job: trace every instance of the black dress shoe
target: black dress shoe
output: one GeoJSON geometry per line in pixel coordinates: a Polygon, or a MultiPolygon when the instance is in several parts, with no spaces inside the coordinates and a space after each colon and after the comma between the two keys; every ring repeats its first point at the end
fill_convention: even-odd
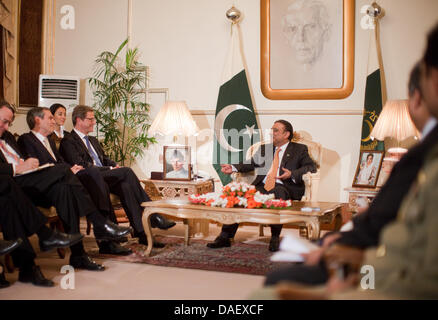
{"type": "Polygon", "coordinates": [[[76,269],[83,269],[93,271],[104,271],[105,267],[104,266],[97,263],[90,258],[87,254],[82,254],[84,255],[76,256],[70,256],[70,265],[74,267],[76,269]]]}
{"type": "Polygon", "coordinates": [[[99,253],[102,254],[120,255],[123,256],[132,254],[132,250],[128,248],[125,248],[115,241],[102,241],[99,245],[99,253]]]}
{"type": "Polygon", "coordinates": [[[54,286],[54,282],[50,280],[45,278],[40,269],[39,266],[34,265],[31,269],[24,271],[26,270],[20,270],[19,272],[19,276],[18,280],[21,282],[27,283],[31,282],[33,284],[37,286],[48,287],[52,287],[54,286]]]}
{"type": "Polygon", "coordinates": [[[274,252],[279,251],[279,247],[280,241],[279,237],[274,237],[276,236],[272,237],[271,238],[269,246],[269,251],[274,252]]]}
{"type": "Polygon", "coordinates": [[[96,239],[101,240],[116,240],[126,236],[131,232],[132,228],[130,227],[125,227],[117,225],[110,221],[105,221],[107,222],[101,225],[95,225],[94,228],[94,234],[96,239]]]}
{"type": "Polygon", "coordinates": [[[173,221],[169,220],[158,214],[152,214],[150,218],[150,223],[152,228],[158,228],[164,230],[166,230],[176,225],[177,224],[173,221]]]}
{"type": "Polygon", "coordinates": [[[40,238],[39,243],[41,251],[48,251],[57,248],[64,248],[69,247],[79,242],[83,239],[83,235],[79,233],[73,234],[67,234],[60,232],[54,231],[51,236],[47,239],[41,240],[40,238]]]}
{"type": "Polygon", "coordinates": [[[229,247],[231,246],[231,242],[230,239],[218,236],[213,242],[207,244],[207,247],[215,249],[218,248],[229,247]]]}
{"type": "Polygon", "coordinates": [[[0,289],[3,288],[9,287],[10,285],[10,283],[6,280],[5,275],[5,269],[3,265],[1,263],[0,265],[1,269],[0,278],[0,289]]]}
{"type": "Polygon", "coordinates": [[[9,253],[21,245],[22,241],[21,237],[16,240],[9,241],[7,240],[0,240],[0,255],[4,255],[9,253]]]}

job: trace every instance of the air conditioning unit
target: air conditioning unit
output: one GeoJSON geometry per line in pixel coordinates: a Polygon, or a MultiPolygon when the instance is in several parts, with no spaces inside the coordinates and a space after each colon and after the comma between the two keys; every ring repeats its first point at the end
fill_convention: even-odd
{"type": "Polygon", "coordinates": [[[57,103],[61,104],[67,108],[67,112],[71,112],[74,107],[79,104],[80,86],[80,77],[68,76],[46,75],[39,75],[39,88],[38,92],[39,96],[39,106],[49,107],[54,104],[57,103]]]}

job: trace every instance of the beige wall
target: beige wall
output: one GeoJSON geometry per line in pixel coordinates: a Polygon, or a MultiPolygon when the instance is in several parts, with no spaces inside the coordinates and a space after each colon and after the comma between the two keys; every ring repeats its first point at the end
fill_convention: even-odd
{"type": "MultiPolygon", "coordinates": [[[[263,129],[269,128],[275,119],[284,118],[291,121],[295,130],[304,131],[324,147],[321,181],[319,199],[329,201],[347,201],[347,194],[342,190],[351,185],[358,158],[368,52],[369,30],[364,30],[360,27],[361,7],[373,1],[356,0],[355,84],[353,93],[347,98],[340,100],[289,100],[277,101],[265,99],[260,90],[260,15],[259,0],[132,0],[132,20],[128,18],[128,0],[56,0],[56,20],[54,69],[56,74],[73,75],[85,78],[91,76],[93,62],[98,53],[104,50],[115,50],[128,35],[128,19],[132,24],[132,46],[138,46],[141,53],[141,61],[151,67],[151,88],[168,88],[170,100],[185,100],[191,109],[197,111],[195,118],[201,128],[212,128],[216,103],[223,65],[229,42],[230,25],[224,14],[233,4],[243,12],[243,19],[240,24],[249,80],[256,110],[263,112],[257,119],[263,129]],[[76,16],[76,30],[62,30],[59,25],[61,7],[66,4],[73,5],[76,16]]],[[[381,22],[381,37],[384,68],[386,75],[389,99],[406,98],[406,84],[410,68],[421,55],[425,44],[425,33],[437,20],[438,0],[382,0],[378,3],[385,9],[386,15],[381,22]]],[[[158,155],[161,145],[150,149],[144,159],[138,161],[137,171],[143,176],[148,176],[151,170],[160,170],[158,155]]],[[[204,163],[211,158],[211,143],[198,141],[198,162],[204,163]]],[[[163,95],[155,94],[150,96],[152,115],[156,114],[164,101],[163,95]]],[[[15,129],[19,132],[25,131],[24,119],[19,114],[15,129]]],[[[85,102],[92,104],[92,95],[87,87],[85,102]]],[[[200,169],[212,172],[210,165],[201,164],[200,169]]]]}

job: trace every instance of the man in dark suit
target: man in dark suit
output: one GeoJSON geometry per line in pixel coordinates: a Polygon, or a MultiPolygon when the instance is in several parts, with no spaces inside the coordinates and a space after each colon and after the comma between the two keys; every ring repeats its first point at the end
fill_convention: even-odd
{"type": "MultiPolygon", "coordinates": [[[[64,159],[72,165],[76,164],[85,168],[94,167],[98,167],[100,173],[107,184],[111,192],[119,196],[121,200],[123,207],[134,230],[134,235],[139,238],[139,243],[147,245],[147,241],[142,222],[143,209],[140,203],[150,201],[135,173],[129,167],[119,167],[117,163],[110,159],[104,152],[100,144],[96,138],[87,134],[94,132],[94,126],[96,122],[94,115],[94,111],[91,107],[80,105],[74,108],[72,115],[72,120],[74,127],[70,134],[64,137],[60,145],[60,152],[64,159]]],[[[167,229],[174,226],[175,222],[166,219],[158,214],[154,214],[150,219],[152,227],[157,227],[161,229],[167,229]]],[[[153,244],[156,247],[164,247],[164,244],[157,242],[153,244]]]]}
{"type": "Polygon", "coordinates": [[[328,279],[329,273],[327,265],[323,257],[329,249],[332,256],[335,252],[337,247],[341,250],[346,247],[355,248],[361,250],[377,246],[382,229],[391,222],[395,220],[402,201],[415,180],[429,150],[435,145],[438,138],[438,128],[435,118],[431,116],[423,100],[420,85],[421,71],[418,63],[411,72],[408,88],[409,102],[409,113],[418,130],[422,131],[422,141],[408,151],[394,167],[387,181],[371,204],[367,211],[357,216],[353,220],[354,228],[350,231],[329,235],[325,240],[322,248],[313,252],[307,257],[305,265],[294,265],[278,269],[268,274],[265,281],[265,285],[273,285],[285,280],[313,285],[325,283],[328,279]]]}
{"type": "MultiPolygon", "coordinates": [[[[53,140],[48,137],[53,133],[55,121],[50,109],[41,107],[35,107],[28,111],[27,116],[27,122],[31,132],[21,135],[18,140],[18,144],[27,157],[37,158],[41,166],[47,163],[68,165],[60,155],[53,140]]],[[[82,166],[74,165],[70,169],[76,176],[87,190],[93,202],[103,216],[115,223],[117,222],[110,198],[110,192],[98,169],[94,167],[84,168],[82,166]]],[[[99,252],[103,254],[129,255],[133,252],[129,248],[125,248],[115,241],[106,240],[108,241],[98,241],[99,252]]]]}
{"type": "MultiPolygon", "coordinates": [[[[4,239],[9,240],[5,251],[1,250],[1,255],[14,249],[11,254],[14,264],[19,270],[19,276],[18,280],[21,282],[30,282],[38,286],[43,286],[50,287],[54,285],[53,281],[46,279],[37,265],[34,260],[36,256],[34,251],[28,239],[29,236],[36,234],[39,238],[39,243],[41,251],[47,251],[56,248],[64,248],[79,242],[84,237],[79,233],[69,235],[49,229],[46,225],[47,219],[34,205],[23,192],[12,176],[0,174],[0,208],[0,224],[3,234],[4,239]]],[[[0,287],[10,286],[1,273],[0,276],[0,287]]]]}
{"type": "MultiPolygon", "coordinates": [[[[257,175],[255,179],[252,183],[256,188],[256,190],[264,194],[274,194],[276,199],[290,200],[288,199],[300,200],[304,193],[305,187],[302,177],[307,172],[316,172],[316,165],[310,157],[306,145],[291,142],[293,135],[293,126],[287,121],[283,120],[279,120],[274,123],[272,130],[273,144],[262,145],[252,158],[250,164],[240,164],[232,166],[228,164],[222,165],[222,172],[230,175],[233,171],[244,172],[248,172],[257,169],[257,175]]],[[[233,238],[238,228],[238,224],[224,225],[221,233],[212,243],[206,244],[210,248],[230,247],[230,238],[233,238]]],[[[279,247],[279,236],[283,225],[271,225],[271,238],[269,246],[269,251],[278,251],[279,247]]]]}
{"type": "MultiPolygon", "coordinates": [[[[0,106],[0,173],[12,177],[34,204],[45,207],[55,206],[59,217],[68,228],[65,232],[70,234],[79,233],[79,216],[85,216],[93,223],[95,238],[105,240],[116,240],[129,234],[130,228],[118,226],[103,217],[95,207],[88,194],[80,182],[73,174],[68,166],[62,164],[29,173],[25,171],[38,168],[39,160],[31,157],[24,161],[22,153],[12,134],[7,131],[14,118],[14,109],[9,103],[2,101],[0,106]]],[[[91,270],[104,270],[104,267],[94,262],[86,254],[70,256],[70,263],[73,267],[91,270]]]]}

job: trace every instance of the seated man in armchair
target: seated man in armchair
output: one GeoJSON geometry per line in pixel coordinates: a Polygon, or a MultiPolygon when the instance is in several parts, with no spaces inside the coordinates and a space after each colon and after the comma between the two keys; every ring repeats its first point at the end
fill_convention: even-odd
{"type": "MultiPolygon", "coordinates": [[[[257,169],[257,175],[255,179],[252,183],[258,191],[264,194],[274,194],[276,199],[289,200],[287,199],[300,200],[304,193],[305,187],[302,177],[307,172],[316,172],[316,165],[309,155],[306,145],[291,142],[293,135],[293,127],[287,120],[277,120],[272,127],[272,137],[273,143],[262,145],[252,158],[250,164],[244,164],[234,165],[226,164],[222,165],[222,172],[229,175],[233,172],[248,172],[257,169]]],[[[212,243],[206,244],[210,248],[230,247],[230,238],[233,238],[238,228],[238,224],[223,225],[221,233],[212,243]]],[[[283,225],[271,225],[271,238],[269,246],[270,251],[278,251],[279,247],[279,236],[283,225]]]]}

